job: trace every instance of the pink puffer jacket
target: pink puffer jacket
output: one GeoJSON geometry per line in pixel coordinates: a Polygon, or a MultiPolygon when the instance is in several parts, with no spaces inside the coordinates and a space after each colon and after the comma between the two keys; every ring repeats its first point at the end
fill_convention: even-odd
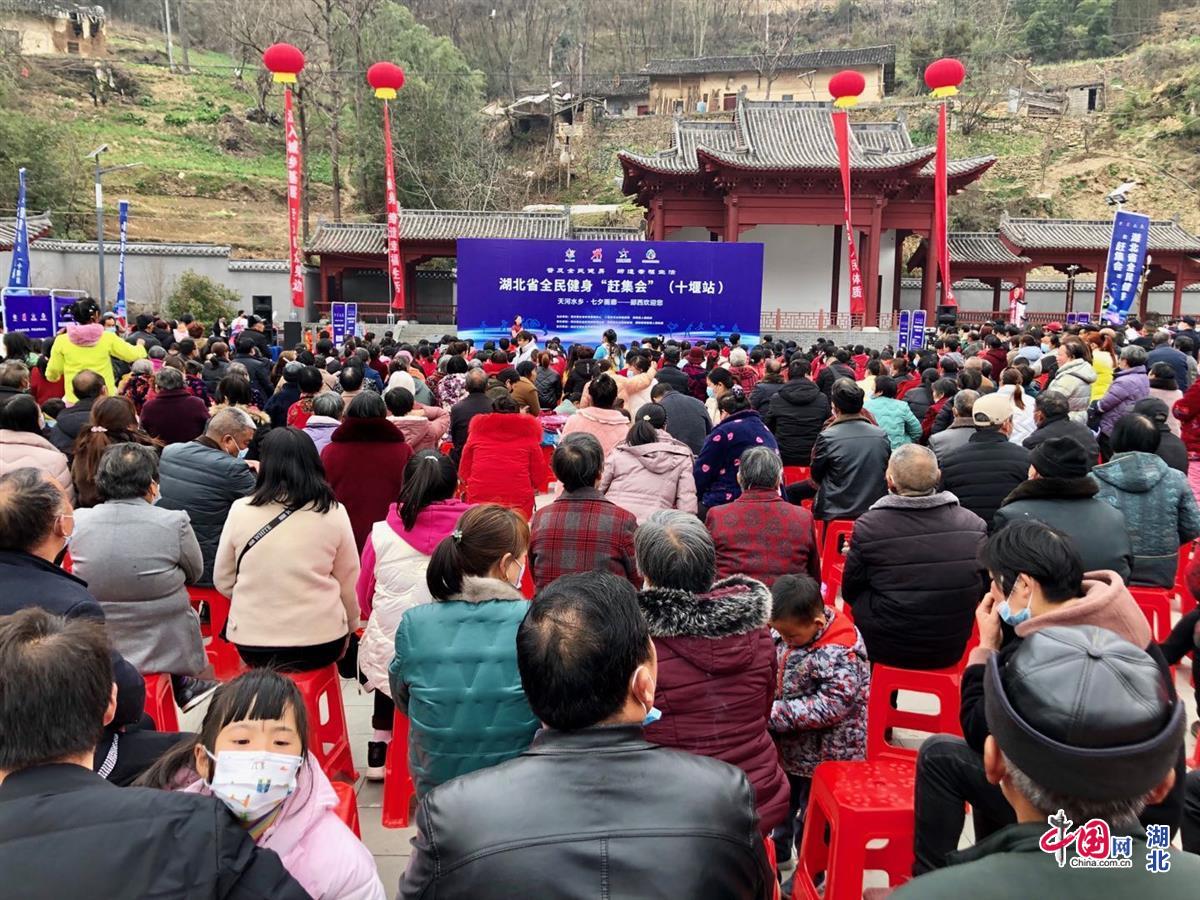
{"type": "Polygon", "coordinates": [[[660,430],[658,440],[652,443],[632,446],[623,440],[608,455],[599,488],[609,500],[634,514],[640,524],[656,511],[664,509],[675,509],[695,514],[697,501],[693,471],[694,458],[691,448],[660,430]]]}
{"type": "Polygon", "coordinates": [[[4,475],[21,468],[34,468],[42,471],[52,478],[66,491],[71,502],[75,503],[75,492],[66,456],[46,439],[37,434],[10,430],[0,430],[0,476],[4,475]]]}

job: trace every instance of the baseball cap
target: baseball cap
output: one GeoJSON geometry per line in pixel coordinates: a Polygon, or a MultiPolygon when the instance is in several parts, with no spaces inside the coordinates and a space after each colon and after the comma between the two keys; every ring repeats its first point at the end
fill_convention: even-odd
{"type": "Polygon", "coordinates": [[[1012,417],[1013,413],[1013,405],[1008,395],[994,393],[981,396],[974,402],[972,414],[975,425],[979,427],[999,426],[1012,417]]]}
{"type": "Polygon", "coordinates": [[[1060,332],[1064,329],[1062,323],[1054,321],[1049,323],[1045,327],[1046,331],[1060,332]]]}

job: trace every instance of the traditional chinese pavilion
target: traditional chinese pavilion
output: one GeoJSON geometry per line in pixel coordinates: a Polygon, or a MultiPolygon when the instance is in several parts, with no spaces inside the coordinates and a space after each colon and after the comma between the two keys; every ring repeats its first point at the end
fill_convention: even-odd
{"type": "MultiPolygon", "coordinates": [[[[851,225],[858,234],[859,253],[866,289],[865,316],[849,316],[848,278],[843,260],[843,196],[829,103],[740,100],[732,121],[684,120],[676,122],[673,148],[651,155],[620,152],[624,175],[623,190],[645,207],[648,239],[756,241],[764,244],[763,322],[783,332],[819,328],[834,322],[844,326],[887,326],[891,310],[899,310],[903,239],[910,234],[929,235],[933,224],[933,147],[915,147],[903,122],[852,122],[850,149],[852,201],[851,225]]],[[[949,161],[949,193],[955,194],[980,177],[996,160],[993,156],[949,161]]],[[[924,306],[933,311],[936,297],[934,280],[925,275],[922,292],[924,306]]]]}

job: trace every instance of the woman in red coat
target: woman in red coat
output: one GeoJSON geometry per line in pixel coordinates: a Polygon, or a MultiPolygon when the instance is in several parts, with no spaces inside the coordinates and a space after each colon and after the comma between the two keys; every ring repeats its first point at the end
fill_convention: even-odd
{"type": "Polygon", "coordinates": [[[381,395],[369,392],[355,397],[321,455],[327,479],[339,503],[346,507],[360,555],[374,523],[387,519],[388,507],[397,501],[402,487],[404,470],[413,452],[403,435],[387,418],[387,409],[381,395]]]}
{"type": "Polygon", "coordinates": [[[657,512],[639,527],[635,539],[637,564],[646,584],[638,598],[656,648],[658,665],[654,711],[649,713],[645,737],[651,743],[722,760],[743,770],[754,787],[760,829],[764,836],[787,817],[790,788],[767,725],[776,691],[777,656],[768,626],[772,595],[761,582],[739,575],[716,581],[716,550],[707,529],[693,514],[670,510],[657,512]]]}
{"type": "Polygon", "coordinates": [[[502,396],[493,401],[493,413],[475,416],[471,421],[459,468],[459,478],[466,485],[467,502],[472,503],[498,503],[522,513],[527,520],[532,516],[536,494],[547,477],[545,460],[541,445],[543,434],[538,418],[520,413],[517,403],[510,396],[502,396]]]}

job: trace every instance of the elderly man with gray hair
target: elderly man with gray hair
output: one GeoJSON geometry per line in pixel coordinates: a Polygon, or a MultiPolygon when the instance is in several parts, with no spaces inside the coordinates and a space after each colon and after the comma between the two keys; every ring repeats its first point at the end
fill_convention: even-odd
{"type": "Polygon", "coordinates": [[[766,447],[754,447],[745,451],[738,461],[738,481],[743,493],[733,502],[709,509],[706,524],[715,545],[717,573],[721,578],[739,574],[756,579],[770,588],[778,578],[787,574],[807,574],[820,582],[820,552],[815,536],[813,517],[808,511],[785,500],[780,491],[783,467],[779,453],[766,447]]]}
{"type": "Polygon", "coordinates": [[[186,387],[183,372],[170,366],[164,366],[155,376],[155,392],[146,402],[141,411],[140,417],[143,430],[167,445],[188,442],[204,433],[208,420],[208,410],[203,400],[191,394],[186,387]]]}
{"type": "Polygon", "coordinates": [[[160,468],[161,507],[186,511],[199,543],[203,561],[202,572],[194,583],[207,587],[212,586],[213,565],[221,533],[233,502],[252,493],[256,483],[256,473],[244,458],[256,433],[255,421],[243,410],[236,407],[221,408],[208,422],[205,433],[194,441],[167,446],[162,453],[160,468]]]}
{"type": "Polygon", "coordinates": [[[961,658],[972,629],[976,606],[987,589],[988,579],[977,558],[987,536],[987,525],[974,513],[960,506],[955,494],[938,490],[940,473],[935,454],[927,448],[911,444],[900,447],[891,457],[885,474],[889,491],[856,520],[846,561],[841,595],[851,608],[872,662],[908,669],[940,669],[956,664],[961,658]]]}
{"type": "Polygon", "coordinates": [[[200,577],[203,564],[200,548],[186,512],[155,506],[160,494],[158,453],[151,447],[123,442],[105,449],[97,471],[96,484],[103,502],[91,509],[77,509],[71,545],[74,573],[86,582],[103,609],[113,646],[142,672],[170,673],[179,708],[187,711],[216,689],[216,681],[193,677],[209,671],[197,614],[191,609],[187,587],[200,577]]]}
{"type": "Polygon", "coordinates": [[[951,401],[954,417],[950,426],[944,430],[930,435],[929,446],[935,453],[939,466],[955,450],[966,445],[970,438],[974,433],[974,421],[972,417],[973,406],[979,395],[975,390],[965,389],[957,392],[951,401]]]}
{"type": "Polygon", "coordinates": [[[787,816],[789,786],[767,726],[776,687],[775,648],[768,626],[771,607],[771,592],[760,582],[740,574],[717,581],[717,551],[710,535],[694,515],[666,509],[655,513],[638,528],[635,543],[638,567],[646,583],[638,601],[650,629],[657,656],[655,708],[663,714],[661,723],[650,715],[644,737],[652,743],[722,760],[743,770],[754,786],[760,832],[765,836],[787,816]]]}

